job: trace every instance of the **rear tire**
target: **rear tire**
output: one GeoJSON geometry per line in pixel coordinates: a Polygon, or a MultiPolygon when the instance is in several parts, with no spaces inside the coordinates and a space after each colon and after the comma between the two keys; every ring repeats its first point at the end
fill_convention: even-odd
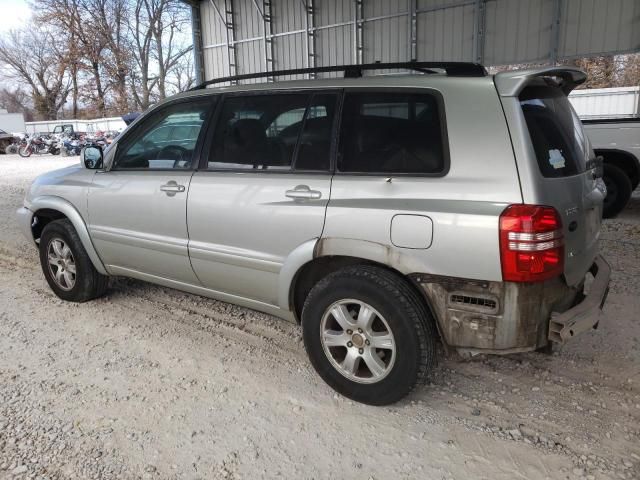
{"type": "Polygon", "coordinates": [[[423,383],[436,363],[436,333],[433,320],[424,302],[403,278],[393,272],[374,266],[360,265],[345,268],[329,275],[315,285],[306,299],[302,313],[302,323],[304,344],[313,367],[328,385],[346,397],[369,405],[384,405],[396,402],[411,392],[416,385],[423,383]]]}
{"type": "Polygon", "coordinates": [[[603,208],[603,218],[610,218],[614,217],[624,209],[630,199],[632,191],[632,186],[629,177],[619,168],[613,165],[608,164],[604,164],[603,180],[607,188],[607,195],[605,198],[603,208]]]}
{"type": "Polygon", "coordinates": [[[100,296],[106,291],[108,284],[108,277],[99,273],[95,268],[71,222],[67,219],[53,221],[46,225],[42,232],[39,249],[41,266],[46,279],[50,287],[58,297],[64,300],[75,302],[84,302],[100,296]]]}

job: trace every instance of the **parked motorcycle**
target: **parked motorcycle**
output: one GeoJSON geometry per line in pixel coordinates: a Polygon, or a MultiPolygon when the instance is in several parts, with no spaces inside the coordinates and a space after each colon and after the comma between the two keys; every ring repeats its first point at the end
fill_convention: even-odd
{"type": "Polygon", "coordinates": [[[31,136],[25,139],[25,143],[20,145],[18,149],[18,154],[22,157],[30,157],[33,153],[42,154],[50,153],[57,156],[60,152],[60,142],[56,139],[50,138],[43,136],[31,136]]]}
{"type": "Polygon", "coordinates": [[[73,138],[69,136],[66,136],[61,139],[62,143],[62,150],[61,152],[63,156],[68,156],[79,155],[85,143],[76,138],[73,138]]]}

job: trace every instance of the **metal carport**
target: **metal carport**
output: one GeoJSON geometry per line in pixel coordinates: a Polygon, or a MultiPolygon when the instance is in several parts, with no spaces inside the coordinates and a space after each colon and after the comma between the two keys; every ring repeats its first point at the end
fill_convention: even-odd
{"type": "Polygon", "coordinates": [[[199,80],[255,72],[342,64],[407,61],[413,59],[420,61],[471,61],[491,65],[549,62],[578,57],[636,52],[640,50],[640,0],[189,0],[192,7],[197,76],[199,80]]]}

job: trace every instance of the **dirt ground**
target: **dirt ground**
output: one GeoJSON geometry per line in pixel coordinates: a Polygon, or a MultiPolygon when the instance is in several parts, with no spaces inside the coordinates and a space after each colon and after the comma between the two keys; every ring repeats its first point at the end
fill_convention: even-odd
{"type": "Polygon", "coordinates": [[[598,330],[584,334],[551,355],[535,353],[461,361],[443,358],[431,381],[402,402],[386,408],[362,406],[337,395],[319,379],[308,363],[297,326],[242,308],[137,281],[116,278],[105,298],[79,305],[60,301],[49,289],[41,273],[35,250],[19,233],[13,212],[21,205],[25,189],[37,174],[74,163],[78,159],[46,156],[27,159],[0,155],[0,452],[0,478],[65,479],[69,478],[248,479],[265,478],[306,479],[579,479],[640,479],[640,191],[636,193],[629,207],[617,219],[604,222],[601,248],[614,270],[605,319],[598,330]]]}

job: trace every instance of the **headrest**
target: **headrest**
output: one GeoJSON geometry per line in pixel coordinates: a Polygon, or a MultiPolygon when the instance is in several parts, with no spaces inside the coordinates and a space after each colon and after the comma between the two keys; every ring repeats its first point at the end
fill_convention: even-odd
{"type": "Polygon", "coordinates": [[[247,149],[262,148],[266,140],[266,135],[265,130],[260,121],[256,119],[240,119],[231,126],[230,136],[234,144],[239,147],[247,149]]]}

